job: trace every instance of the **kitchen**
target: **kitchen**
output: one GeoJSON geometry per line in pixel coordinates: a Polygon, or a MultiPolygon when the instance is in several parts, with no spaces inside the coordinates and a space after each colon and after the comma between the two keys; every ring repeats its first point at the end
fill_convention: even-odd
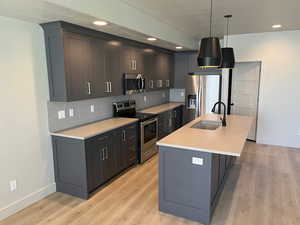
{"type": "MultiPolygon", "coordinates": [[[[170,12],[183,6],[178,2],[166,13],[162,13],[163,6],[156,2],[117,0],[114,7],[106,0],[101,6],[95,1],[80,4],[76,1],[63,2],[51,1],[30,1],[33,7],[28,7],[17,1],[5,1],[1,6],[0,23],[4,30],[2,37],[2,57],[3,79],[1,87],[3,104],[1,128],[3,143],[1,156],[0,224],[154,224],[299,224],[299,197],[297,173],[299,166],[299,120],[295,119],[300,112],[296,102],[299,96],[298,87],[299,26],[284,21],[284,16],[297,17],[292,12],[298,3],[290,3],[282,9],[286,14],[279,15],[277,5],[272,6],[275,20],[264,21],[263,28],[242,19],[237,7],[250,7],[249,3],[237,5],[227,2],[233,10],[213,0],[213,35],[218,36],[222,47],[233,47],[235,55],[235,64],[232,69],[227,67],[204,69],[199,67],[199,40],[209,36],[211,1],[190,3],[190,7],[198,10],[204,6],[206,15],[200,29],[197,21],[183,33],[143,12],[155,8],[161,19],[172,18],[175,24],[181,22],[170,12]],[[219,193],[211,213],[204,203],[205,198],[197,194],[199,182],[193,175],[200,176],[210,161],[209,156],[216,160],[216,155],[220,156],[217,165],[225,165],[219,185],[213,189],[219,193]],[[191,216],[192,209],[180,208],[185,202],[206,212],[200,217],[191,216]],[[177,205],[175,210],[165,205],[164,198],[173,198],[177,205]],[[196,26],[198,36],[192,41],[186,33],[190,29],[192,35],[196,26]],[[115,16],[116,9],[127,14],[115,16]],[[25,8],[17,14],[15,8],[25,8]],[[226,105],[215,105],[220,100],[226,105]],[[175,151],[186,156],[175,156],[175,151]],[[282,27],[271,27],[281,23],[282,27]],[[166,180],[159,181],[166,174],[166,180]],[[237,23],[242,20],[243,26],[237,23]],[[168,188],[162,189],[165,183],[168,188]],[[224,17],[230,13],[232,17],[224,17]]],[[[200,184],[206,186],[206,179],[220,179],[206,170],[200,184]]],[[[188,18],[188,10],[182,10],[182,18],[188,18]]],[[[200,192],[206,196],[213,196],[211,192],[200,192]]]]}

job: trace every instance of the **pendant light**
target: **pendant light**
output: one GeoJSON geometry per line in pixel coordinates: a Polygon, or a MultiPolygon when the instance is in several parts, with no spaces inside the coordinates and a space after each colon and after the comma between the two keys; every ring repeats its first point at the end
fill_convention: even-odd
{"type": "Polygon", "coordinates": [[[220,42],[218,37],[212,37],[212,11],[213,7],[212,4],[212,0],[211,0],[210,17],[210,36],[205,38],[202,38],[198,57],[198,66],[205,69],[206,68],[219,68],[221,65],[222,59],[222,55],[220,46],[220,42]]]}
{"type": "Polygon", "coordinates": [[[228,46],[229,25],[229,19],[233,16],[231,15],[226,15],[224,16],[227,20],[227,32],[226,43],[226,47],[222,48],[222,56],[223,56],[221,68],[234,68],[235,64],[235,61],[234,52],[233,48],[229,47],[228,46]]]}

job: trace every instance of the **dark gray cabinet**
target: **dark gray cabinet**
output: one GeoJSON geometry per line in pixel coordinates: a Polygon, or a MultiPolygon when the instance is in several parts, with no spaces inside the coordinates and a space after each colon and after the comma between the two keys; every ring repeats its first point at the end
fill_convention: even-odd
{"type": "Polygon", "coordinates": [[[166,136],[182,126],[182,122],[183,108],[184,107],[180,106],[174,109],[159,114],[158,117],[158,138],[160,139],[166,136]]]}
{"type": "Polygon", "coordinates": [[[55,178],[57,186],[57,191],[76,196],[82,198],[87,199],[94,190],[124,170],[137,162],[137,124],[135,123],[85,140],[81,140],[70,138],[53,136],[52,139],[54,156],[55,174],[55,178]]]}
{"type": "Polygon", "coordinates": [[[174,87],[177,88],[185,88],[185,76],[187,76],[189,72],[189,62],[188,57],[186,53],[175,53],[174,60],[175,58],[174,69],[174,87]]]}
{"type": "Polygon", "coordinates": [[[123,73],[145,73],[148,91],[172,87],[173,83],[174,65],[174,61],[173,52],[167,50],[133,41],[64,22],[54,22],[50,23],[42,24],[45,34],[45,39],[47,58],[48,73],[51,101],[72,101],[109,96],[117,96],[123,94],[123,73]]]}

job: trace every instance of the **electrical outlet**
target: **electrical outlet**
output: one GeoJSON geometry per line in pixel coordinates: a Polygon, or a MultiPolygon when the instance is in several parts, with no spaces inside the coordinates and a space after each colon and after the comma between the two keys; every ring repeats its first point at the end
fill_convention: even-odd
{"type": "Polygon", "coordinates": [[[13,180],[9,182],[10,190],[12,192],[16,190],[17,188],[17,181],[15,180],[13,180]]]}
{"type": "Polygon", "coordinates": [[[95,112],[95,107],[96,106],[92,105],[90,107],[91,112],[95,112]]]}
{"type": "Polygon", "coordinates": [[[144,102],[148,101],[147,100],[147,96],[144,96],[144,102]]]}
{"type": "Polygon", "coordinates": [[[181,95],[181,97],[184,97],[184,92],[182,90],[181,95]]]}
{"type": "Polygon", "coordinates": [[[70,117],[74,117],[74,110],[75,109],[71,108],[69,110],[69,115],[70,117]]]}
{"type": "Polygon", "coordinates": [[[203,158],[193,157],[192,158],[192,164],[197,165],[201,165],[202,167],[203,163],[203,158]]]}
{"type": "Polygon", "coordinates": [[[66,115],[65,114],[65,110],[61,110],[59,111],[58,112],[58,119],[65,119],[66,115]]]}

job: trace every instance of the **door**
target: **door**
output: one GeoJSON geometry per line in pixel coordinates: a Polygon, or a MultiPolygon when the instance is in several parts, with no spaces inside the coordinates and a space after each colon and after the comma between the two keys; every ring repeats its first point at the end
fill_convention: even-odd
{"type": "Polygon", "coordinates": [[[156,72],[154,67],[156,54],[155,50],[150,48],[146,48],[144,49],[143,49],[144,67],[144,76],[146,80],[146,90],[151,91],[155,89],[156,72]]]}
{"type": "MultiPolygon", "coordinates": [[[[121,56],[120,58],[122,47],[122,43],[118,41],[113,41],[109,40],[111,41],[106,41],[105,46],[105,53],[106,81],[104,82],[110,82],[109,95],[115,96],[119,96],[123,94],[123,72],[120,67],[121,65],[121,56]]],[[[105,88],[107,88],[107,83],[105,83],[105,88]]],[[[127,60],[131,60],[129,59],[124,59],[127,60]]]]}
{"type": "Polygon", "coordinates": [[[88,191],[90,192],[94,190],[104,182],[103,171],[103,163],[104,155],[102,150],[101,152],[101,147],[99,147],[98,142],[95,140],[88,140],[85,145],[86,151],[87,172],[88,186],[88,191]]]}
{"type": "Polygon", "coordinates": [[[106,82],[107,81],[106,76],[106,55],[105,46],[106,42],[103,40],[96,38],[91,38],[91,44],[92,48],[91,49],[93,56],[91,60],[92,67],[91,68],[92,70],[89,81],[90,81],[90,88],[91,96],[94,97],[103,97],[108,95],[107,87],[106,82]]]}
{"type": "Polygon", "coordinates": [[[71,101],[86,99],[91,96],[91,81],[89,80],[91,72],[91,62],[92,58],[91,49],[91,40],[85,36],[80,35],[75,33],[65,32],[64,35],[64,46],[65,62],[66,76],[68,91],[67,89],[68,96],[68,100],[71,101]]]}
{"type": "Polygon", "coordinates": [[[248,139],[255,141],[256,139],[257,118],[258,104],[259,92],[260,76],[260,72],[261,62],[246,62],[244,63],[236,63],[235,67],[232,71],[231,99],[230,108],[230,113],[240,115],[253,116],[256,118],[251,129],[249,134],[248,139]]]}

